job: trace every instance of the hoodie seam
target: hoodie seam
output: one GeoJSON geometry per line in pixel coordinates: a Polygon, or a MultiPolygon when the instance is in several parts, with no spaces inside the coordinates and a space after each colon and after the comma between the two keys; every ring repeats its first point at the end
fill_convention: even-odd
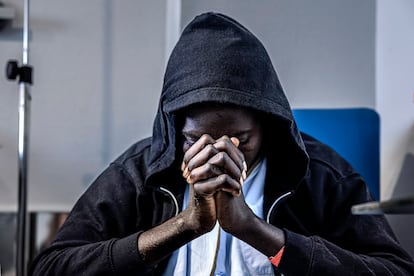
{"type": "Polygon", "coordinates": [[[108,262],[110,265],[110,267],[113,273],[116,274],[116,269],[113,261],[112,254],[112,248],[115,240],[111,240],[111,241],[108,246],[107,251],[108,251],[107,254],[108,262]]]}
{"type": "MultiPolygon", "coordinates": [[[[255,95],[256,92],[252,91],[248,91],[229,88],[225,88],[218,86],[217,87],[213,86],[208,86],[206,87],[202,87],[185,91],[181,93],[175,97],[170,101],[166,101],[164,105],[169,105],[176,102],[179,102],[179,99],[184,96],[187,96],[192,93],[204,90],[220,90],[232,92],[236,92],[248,97],[251,98],[252,95],[255,95]]],[[[291,112],[287,110],[285,106],[284,106],[278,102],[269,98],[265,95],[261,95],[261,99],[265,100],[268,104],[272,105],[276,105],[282,108],[286,111],[290,113],[291,112]]],[[[162,111],[167,112],[164,107],[162,111]]],[[[278,114],[279,117],[282,114],[278,114]]],[[[291,120],[293,119],[289,118],[287,119],[291,120]]],[[[257,99],[257,97],[254,98],[257,99]]]]}
{"type": "Polygon", "coordinates": [[[310,237],[312,245],[311,248],[311,253],[309,267],[306,275],[312,275],[313,266],[314,260],[315,242],[313,237],[310,237]]]}

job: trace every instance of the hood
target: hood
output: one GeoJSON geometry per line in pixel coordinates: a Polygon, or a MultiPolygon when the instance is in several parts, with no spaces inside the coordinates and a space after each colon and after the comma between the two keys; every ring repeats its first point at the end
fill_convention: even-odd
{"type": "Polygon", "coordinates": [[[297,166],[299,161],[303,168],[300,174],[304,174],[307,167],[307,154],[292,115],[291,109],[270,59],[263,45],[250,31],[230,17],[221,14],[209,12],[198,16],[187,25],[171,54],[165,73],[163,88],[153,129],[149,175],[153,175],[161,172],[173,165],[176,154],[176,131],[174,121],[175,112],[192,104],[204,102],[230,103],[251,108],[267,114],[285,122],[286,130],[294,145],[294,157],[292,161],[297,166]]]}

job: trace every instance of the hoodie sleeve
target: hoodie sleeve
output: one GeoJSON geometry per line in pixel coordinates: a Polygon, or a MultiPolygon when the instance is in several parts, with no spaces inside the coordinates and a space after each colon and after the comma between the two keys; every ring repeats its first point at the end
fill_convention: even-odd
{"type": "Polygon", "coordinates": [[[352,215],[350,211],[353,204],[365,201],[370,197],[362,179],[354,174],[341,180],[330,192],[326,204],[324,234],[319,235],[305,236],[285,229],[286,237],[285,251],[279,266],[280,271],[285,275],[414,275],[414,269],[412,260],[399,244],[388,223],[383,215],[352,215]]]}
{"type": "Polygon", "coordinates": [[[138,233],[135,226],[137,222],[136,197],[137,192],[129,178],[120,167],[112,165],[94,182],[77,202],[53,243],[34,260],[30,275],[140,275],[145,268],[139,257],[137,246],[138,233]]]}

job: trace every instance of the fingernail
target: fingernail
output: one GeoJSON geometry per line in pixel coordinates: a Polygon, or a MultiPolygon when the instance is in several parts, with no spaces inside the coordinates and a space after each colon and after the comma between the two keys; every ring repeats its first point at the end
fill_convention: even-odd
{"type": "Polygon", "coordinates": [[[243,170],[242,172],[242,176],[243,180],[246,180],[247,176],[246,170],[243,170]]]}
{"type": "Polygon", "coordinates": [[[240,142],[239,142],[238,138],[234,137],[231,137],[230,139],[235,146],[238,147],[240,142]]]}
{"type": "Polygon", "coordinates": [[[242,176],[241,176],[239,180],[240,185],[243,186],[244,182],[244,180],[242,176]]]}
{"type": "Polygon", "coordinates": [[[190,176],[189,176],[185,178],[187,179],[186,180],[188,184],[192,184],[191,181],[190,176]]]}
{"type": "Polygon", "coordinates": [[[246,161],[243,161],[243,166],[245,171],[247,171],[247,165],[246,161]]]}
{"type": "Polygon", "coordinates": [[[183,172],[186,166],[185,162],[183,161],[181,165],[181,169],[183,172]]]}
{"type": "Polygon", "coordinates": [[[183,172],[183,177],[186,178],[189,176],[189,171],[188,167],[185,167],[184,171],[183,172]]]}

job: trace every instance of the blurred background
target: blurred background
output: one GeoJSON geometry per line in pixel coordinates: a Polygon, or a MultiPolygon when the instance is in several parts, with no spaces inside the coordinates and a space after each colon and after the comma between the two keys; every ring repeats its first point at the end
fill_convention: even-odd
{"type": "MultiPolygon", "coordinates": [[[[389,1],[385,0],[271,0],[255,1],[249,0],[207,1],[193,0],[115,1],[111,0],[89,1],[38,0],[30,2],[29,63],[34,69],[34,83],[31,89],[32,98],[30,135],[28,208],[32,216],[33,255],[47,242],[51,234],[80,195],[100,172],[117,156],[135,141],[150,135],[162,85],[164,70],[168,56],[184,26],[199,13],[210,11],[222,12],[233,17],[252,31],[264,44],[269,53],[293,108],[321,108],[366,107],[376,110],[380,116],[380,187],[382,200],[413,193],[414,113],[414,2],[410,0],[389,1]]],[[[7,80],[4,74],[0,74],[0,262],[3,275],[13,275],[17,200],[17,188],[18,84],[7,80]]],[[[13,12],[12,18],[6,18],[0,9],[0,67],[5,66],[9,59],[22,59],[23,0],[1,0],[2,6],[13,12]]],[[[389,220],[403,245],[414,257],[414,241],[410,234],[414,228],[411,215],[391,215],[389,220]]]]}

